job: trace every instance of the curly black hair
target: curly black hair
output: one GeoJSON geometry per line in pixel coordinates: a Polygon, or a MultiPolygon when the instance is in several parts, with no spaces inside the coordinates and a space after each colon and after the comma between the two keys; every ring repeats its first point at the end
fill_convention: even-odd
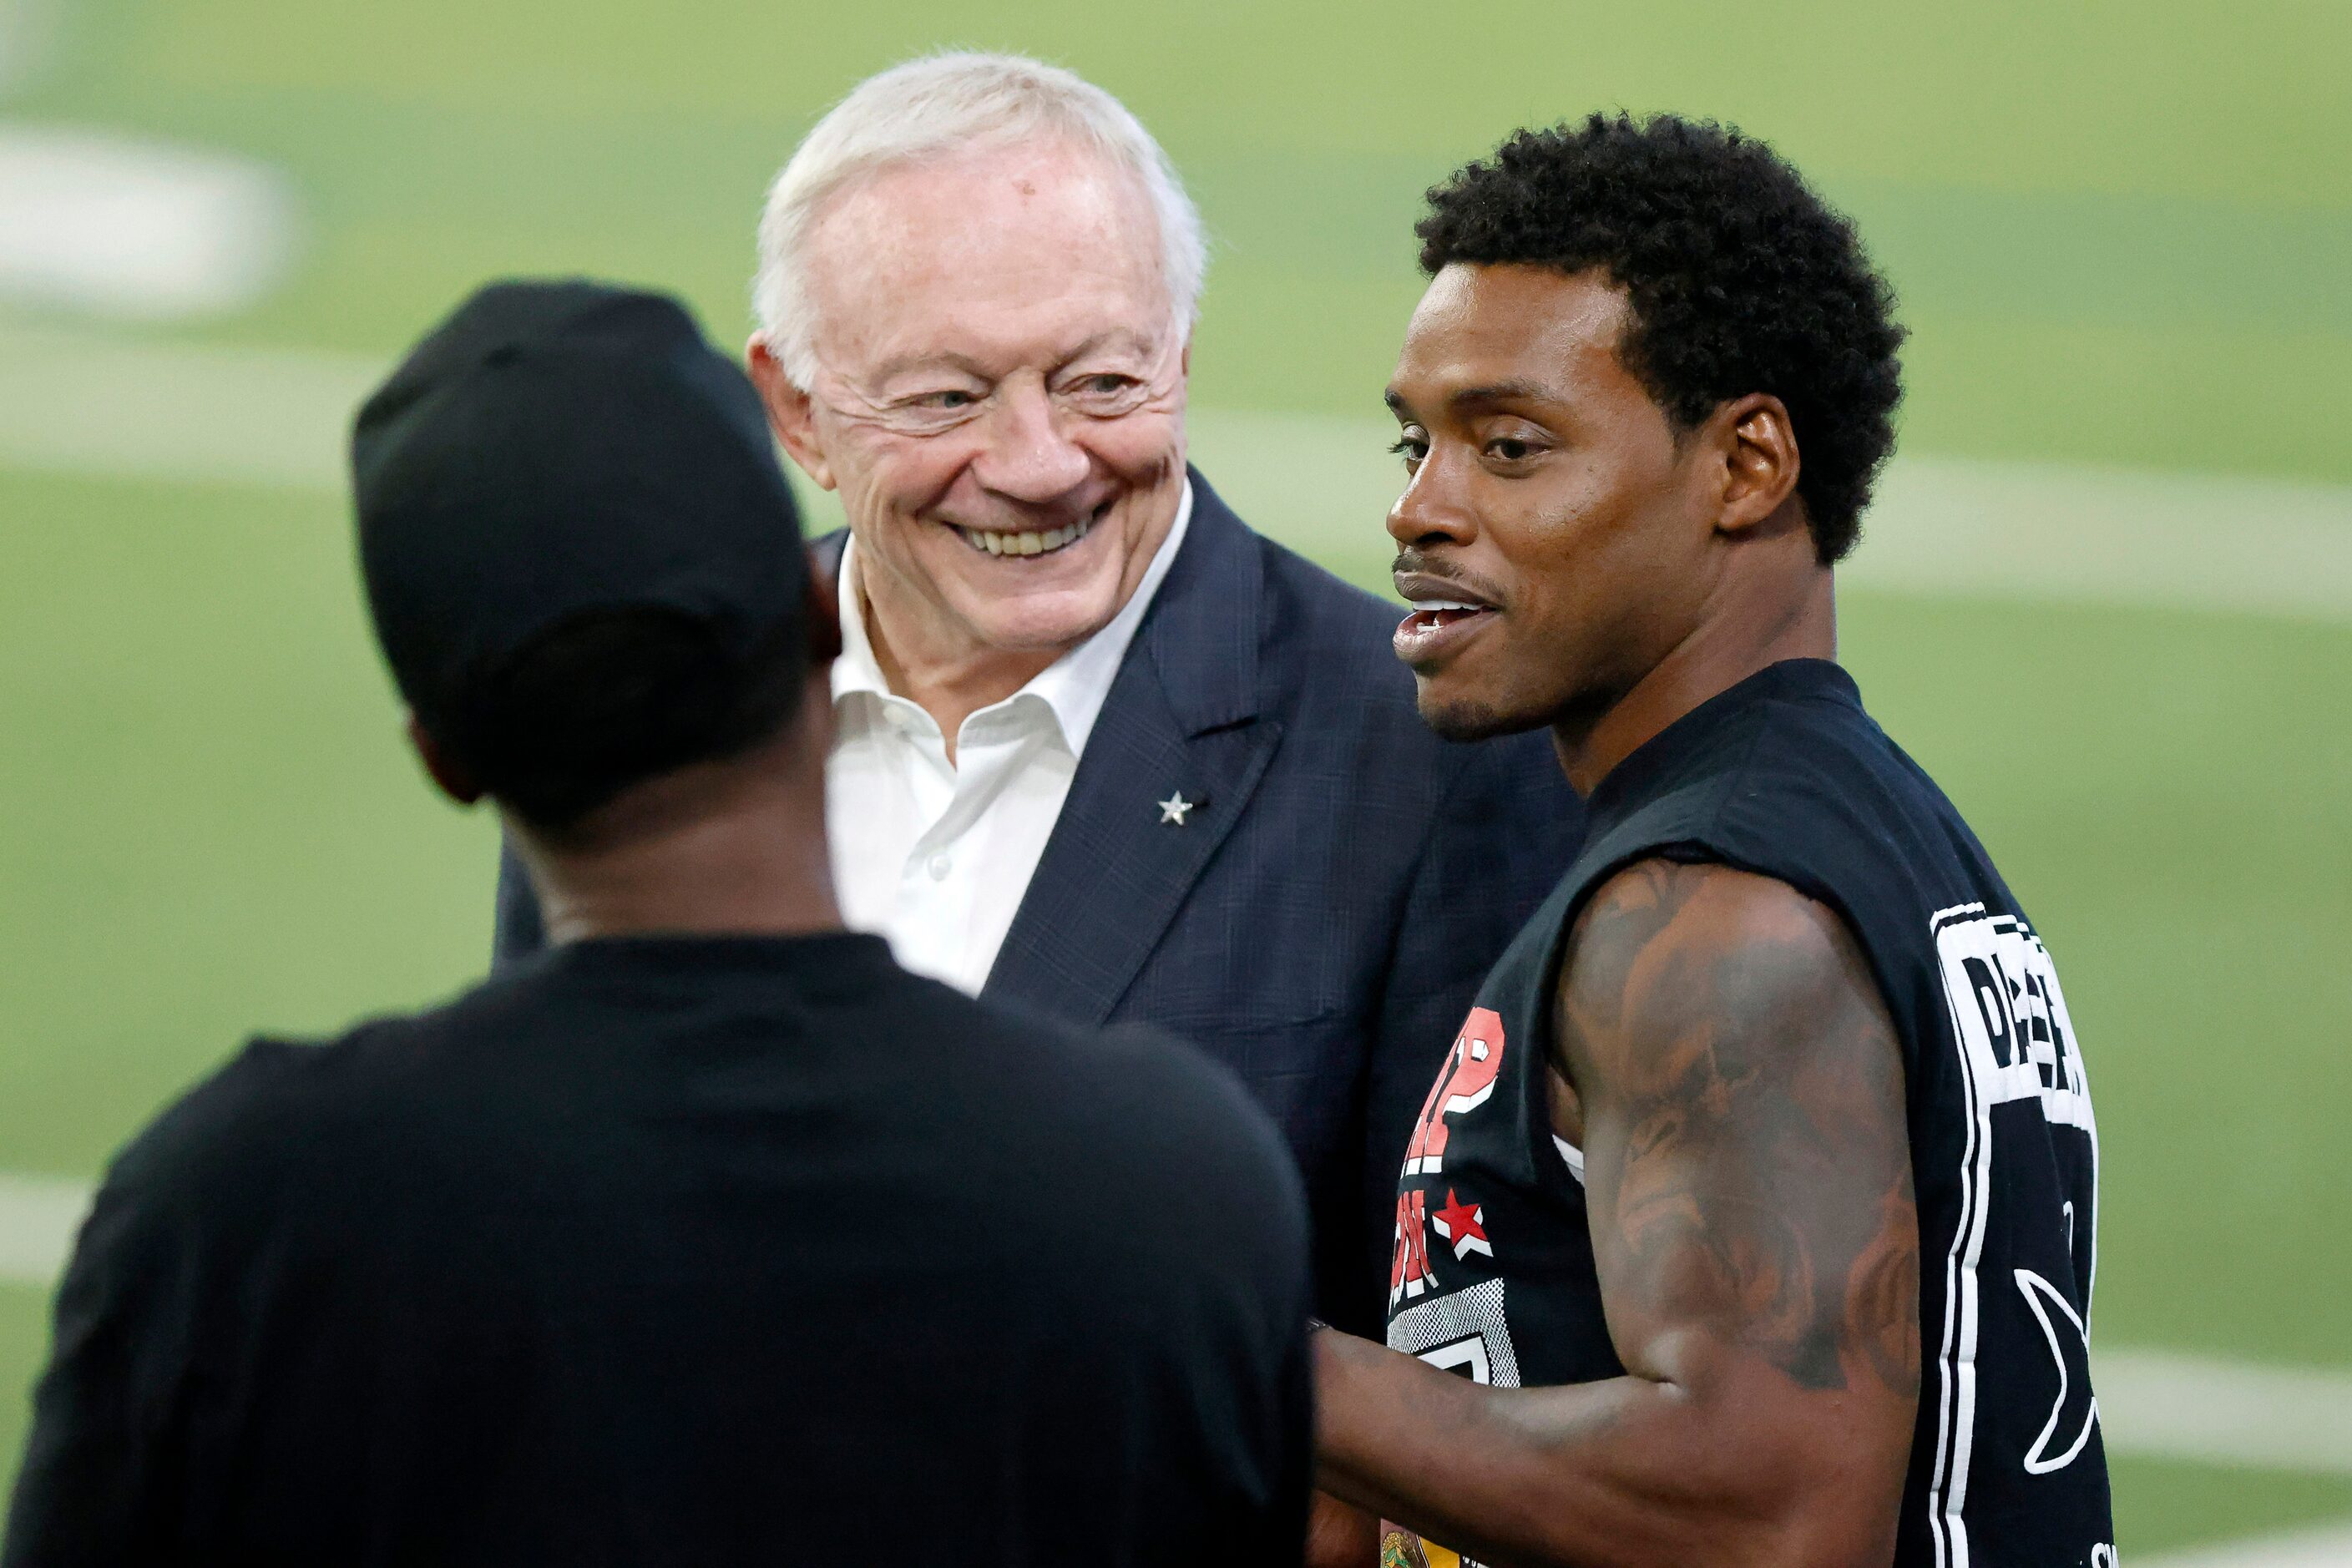
{"type": "Polygon", "coordinates": [[[1433,275],[1450,263],[1538,265],[1573,274],[1598,268],[1627,292],[1633,315],[1620,355],[1679,428],[1696,427],[1724,402],[1757,391],[1778,396],[1788,408],[1802,455],[1799,489],[1820,561],[1831,564],[1853,549],[1874,475],[1894,444],[1893,414],[1901,395],[1897,351],[1906,332],[1892,318],[1893,291],[1872,267],[1850,222],[1823,203],[1768,145],[1711,121],[1593,114],[1581,124],[1517,132],[1489,160],[1472,163],[1427,194],[1431,211],[1417,226],[1422,268],[1433,275]]]}

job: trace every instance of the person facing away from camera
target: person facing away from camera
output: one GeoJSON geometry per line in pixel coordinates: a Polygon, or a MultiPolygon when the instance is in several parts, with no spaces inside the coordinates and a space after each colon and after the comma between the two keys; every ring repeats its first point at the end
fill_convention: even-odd
{"type": "Polygon", "coordinates": [[[361,412],[353,442],[360,557],[375,627],[430,775],[457,801],[493,800],[547,912],[549,947],[442,1007],[365,1023],[330,1045],[257,1041],[150,1126],[112,1164],[66,1277],[4,1552],[7,1568],[207,1563],[1152,1563],[1297,1561],[1309,1466],[1305,1201],[1278,1134],[1233,1077],[1183,1046],[1132,1029],[1081,1030],[981,1002],[898,968],[882,939],[841,929],[824,828],[833,601],[815,586],[756,395],[667,299],[572,281],[492,285],[429,336],[361,412]]]}

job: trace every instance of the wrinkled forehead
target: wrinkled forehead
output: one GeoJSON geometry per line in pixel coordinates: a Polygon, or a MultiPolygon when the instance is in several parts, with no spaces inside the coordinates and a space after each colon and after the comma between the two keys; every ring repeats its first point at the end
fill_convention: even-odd
{"type": "Polygon", "coordinates": [[[940,356],[1003,366],[1055,363],[1090,344],[1116,344],[1149,359],[1163,350],[1175,326],[1154,210],[1139,179],[1105,156],[1085,149],[1050,142],[989,149],[886,168],[853,183],[820,207],[808,240],[806,264],[819,359],[854,374],[940,356]]]}

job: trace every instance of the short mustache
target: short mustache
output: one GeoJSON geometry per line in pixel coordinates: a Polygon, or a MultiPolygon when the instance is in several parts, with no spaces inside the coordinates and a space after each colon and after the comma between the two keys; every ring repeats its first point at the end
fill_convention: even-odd
{"type": "Polygon", "coordinates": [[[1501,605],[1504,597],[1496,586],[1474,574],[1466,573],[1414,547],[1407,546],[1399,551],[1391,567],[1391,577],[1417,574],[1443,581],[1468,590],[1467,595],[1492,605],[1501,605]]]}

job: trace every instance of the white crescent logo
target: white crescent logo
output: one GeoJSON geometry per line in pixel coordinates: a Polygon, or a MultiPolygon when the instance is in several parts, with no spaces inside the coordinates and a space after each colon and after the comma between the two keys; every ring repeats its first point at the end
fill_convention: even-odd
{"type": "Polygon", "coordinates": [[[2076,1458],[2087,1442],[2098,1415],[2096,1401],[2089,1392],[2087,1331],[2079,1314],[2063,1292],[2033,1270],[2014,1269],[2016,1283],[2041,1328],[2058,1368],[2058,1390],[2050,1416],[2023,1461],[2027,1473],[2040,1476],[2065,1468],[2076,1458]],[[2074,1394],[2076,1367],[2080,1368],[2084,1412],[2081,1426],[2063,1453],[2053,1458],[2048,1452],[2074,1394]],[[2045,1306],[2045,1300],[2055,1307],[2071,1327],[2063,1339],[2045,1306]]]}

